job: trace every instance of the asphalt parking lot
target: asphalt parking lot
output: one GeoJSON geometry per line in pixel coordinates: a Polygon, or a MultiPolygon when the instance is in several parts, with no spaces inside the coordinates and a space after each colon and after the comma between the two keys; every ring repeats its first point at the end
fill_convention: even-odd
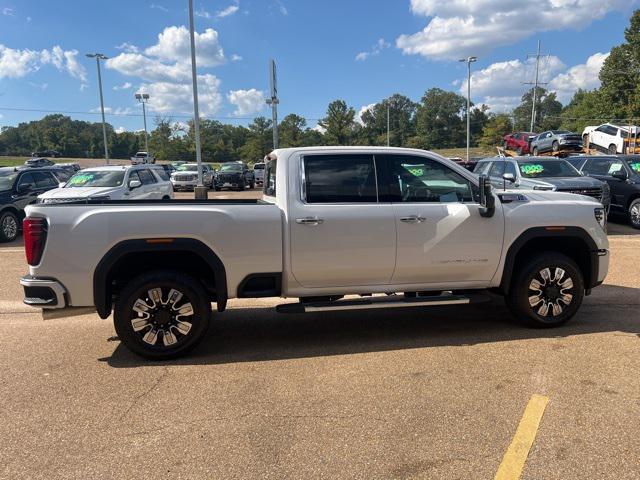
{"type": "MultiPolygon", "coordinates": [[[[513,324],[502,304],[424,310],[293,315],[277,315],[272,308],[279,300],[231,301],[229,310],[216,318],[206,341],[190,357],[167,363],[143,362],[120,346],[111,322],[95,315],[47,321],[23,304],[18,278],[27,271],[21,241],[0,245],[0,440],[0,479],[242,478],[368,478],[494,479],[515,436],[527,431],[527,406],[532,398],[545,398],[546,409],[533,430],[534,438],[522,475],[522,479],[640,479],[640,275],[638,267],[640,232],[614,222],[610,224],[612,264],[605,285],[594,290],[573,322],[556,330],[531,330],[513,324]]],[[[256,196],[258,191],[240,193],[216,192],[218,198],[256,196]]]]}

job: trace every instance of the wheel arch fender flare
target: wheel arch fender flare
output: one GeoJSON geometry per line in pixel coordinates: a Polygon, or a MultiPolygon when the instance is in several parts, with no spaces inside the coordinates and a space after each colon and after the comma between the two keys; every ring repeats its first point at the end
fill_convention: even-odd
{"type": "MultiPolygon", "coordinates": [[[[598,248],[592,237],[582,227],[567,226],[565,227],[553,226],[532,227],[526,230],[512,242],[507,251],[506,255],[499,289],[503,294],[507,294],[510,288],[518,255],[529,245],[536,241],[553,240],[553,239],[579,241],[584,245],[589,260],[589,264],[585,272],[585,287],[589,289],[597,285],[598,271],[599,266],[598,259],[598,248]]],[[[553,245],[546,250],[554,251],[553,245]]],[[[563,253],[561,249],[557,249],[558,253],[563,253]]]]}
{"type": "Polygon", "coordinates": [[[187,238],[157,239],[147,239],[143,238],[122,241],[111,248],[102,258],[96,267],[93,274],[93,288],[94,304],[100,317],[106,319],[111,314],[112,304],[111,286],[108,282],[110,275],[121,259],[130,254],[141,253],[156,253],[160,252],[167,253],[189,253],[197,255],[214,272],[217,309],[222,312],[226,307],[228,294],[226,270],[223,263],[216,253],[207,245],[200,240],[187,238]]]}

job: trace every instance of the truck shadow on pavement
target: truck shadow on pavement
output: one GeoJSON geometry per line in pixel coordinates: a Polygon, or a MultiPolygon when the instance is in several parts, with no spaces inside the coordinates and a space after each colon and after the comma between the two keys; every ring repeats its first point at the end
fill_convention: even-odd
{"type": "Polygon", "coordinates": [[[528,339],[559,338],[587,334],[620,331],[640,336],[640,289],[606,285],[599,288],[589,297],[576,317],[565,326],[553,329],[533,329],[519,324],[510,315],[502,300],[498,298],[494,302],[470,307],[444,307],[425,309],[380,310],[353,312],[333,312],[321,314],[289,315],[277,314],[272,308],[237,308],[215,315],[207,336],[200,346],[187,357],[165,362],[150,362],[136,356],[119,343],[111,357],[103,359],[112,367],[119,368],[158,365],[222,364],[290,359],[448,346],[461,346],[528,339]]]}

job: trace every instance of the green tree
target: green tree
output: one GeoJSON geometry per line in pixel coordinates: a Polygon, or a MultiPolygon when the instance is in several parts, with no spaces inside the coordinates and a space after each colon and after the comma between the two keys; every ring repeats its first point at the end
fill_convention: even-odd
{"type": "MultiPolygon", "coordinates": [[[[557,129],[561,123],[562,104],[557,100],[555,92],[550,92],[539,86],[536,91],[536,116],[534,124],[534,131],[541,131],[557,129]]],[[[515,130],[529,131],[530,127],[533,101],[533,88],[522,96],[520,105],[514,109],[515,125],[515,130]]]]}
{"type": "Polygon", "coordinates": [[[246,143],[240,149],[243,160],[253,163],[261,160],[273,149],[272,130],[272,121],[261,116],[256,118],[248,127],[248,134],[246,143]]]}
{"type": "Polygon", "coordinates": [[[407,97],[400,94],[395,94],[390,97],[375,105],[363,113],[361,117],[363,124],[359,137],[362,143],[373,145],[386,145],[387,141],[387,113],[388,111],[390,146],[404,146],[409,138],[415,135],[414,122],[414,117],[417,105],[407,97]]]}
{"type": "Polygon", "coordinates": [[[355,127],[355,111],[352,107],[348,107],[345,101],[341,100],[335,100],[329,104],[325,118],[319,121],[319,125],[326,130],[324,137],[326,145],[350,145],[352,142],[353,134],[355,127]]]}
{"type": "Polygon", "coordinates": [[[417,108],[415,117],[416,121],[415,127],[416,135],[407,141],[409,146],[426,149],[459,147],[463,145],[466,137],[466,127],[464,114],[466,107],[466,99],[458,94],[438,88],[432,88],[426,92],[417,108]]]}
{"type": "Polygon", "coordinates": [[[298,147],[302,145],[304,132],[306,125],[306,119],[295,114],[288,114],[279,125],[279,146],[283,148],[288,147],[298,147]]]}
{"type": "Polygon", "coordinates": [[[485,147],[494,147],[502,145],[504,136],[508,134],[512,131],[512,122],[510,116],[504,113],[498,114],[490,115],[486,122],[482,131],[482,135],[479,139],[479,145],[485,147]]]}

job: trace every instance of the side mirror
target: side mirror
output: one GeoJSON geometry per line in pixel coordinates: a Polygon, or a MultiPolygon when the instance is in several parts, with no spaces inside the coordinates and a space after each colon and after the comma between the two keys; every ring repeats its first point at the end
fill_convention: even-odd
{"type": "Polygon", "coordinates": [[[33,187],[33,185],[29,184],[22,184],[18,186],[16,190],[19,194],[25,193],[32,189],[33,187]]]}
{"type": "Polygon", "coordinates": [[[66,186],[66,182],[61,182],[60,184],[59,182],[58,188],[64,188],[66,186]]]}
{"type": "Polygon", "coordinates": [[[137,180],[131,180],[129,183],[129,188],[132,190],[136,188],[138,188],[142,185],[141,181],[137,180]]]}
{"type": "Polygon", "coordinates": [[[489,218],[493,216],[495,212],[495,198],[492,191],[491,186],[490,179],[484,174],[479,176],[480,202],[480,207],[479,212],[482,217],[489,218]]]}
{"type": "Polygon", "coordinates": [[[623,181],[628,179],[628,175],[626,171],[622,169],[621,169],[611,174],[612,177],[623,181]]]}
{"type": "Polygon", "coordinates": [[[503,175],[503,179],[511,183],[515,183],[515,177],[513,173],[506,173],[504,174],[503,175]]]}

